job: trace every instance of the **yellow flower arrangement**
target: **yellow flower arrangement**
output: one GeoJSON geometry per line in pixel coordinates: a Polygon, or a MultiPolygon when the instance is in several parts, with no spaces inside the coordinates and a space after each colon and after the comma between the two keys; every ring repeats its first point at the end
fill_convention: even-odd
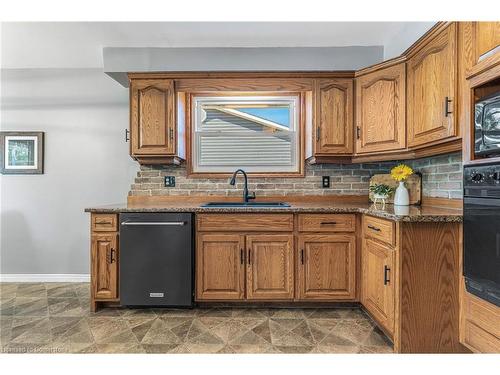
{"type": "Polygon", "coordinates": [[[392,167],[391,174],[392,178],[397,181],[403,181],[405,180],[414,173],[411,167],[408,166],[404,164],[400,164],[393,168],[392,167]]]}

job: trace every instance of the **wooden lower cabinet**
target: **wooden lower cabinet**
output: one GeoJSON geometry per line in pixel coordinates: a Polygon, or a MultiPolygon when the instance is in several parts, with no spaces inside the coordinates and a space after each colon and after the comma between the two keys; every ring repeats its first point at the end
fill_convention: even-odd
{"type": "Polygon", "coordinates": [[[118,298],[118,233],[93,233],[91,239],[91,278],[92,298],[102,300],[118,298]]]}
{"type": "Polygon", "coordinates": [[[395,293],[393,276],[394,250],[388,246],[380,244],[370,239],[365,239],[363,243],[361,259],[362,267],[362,277],[361,302],[369,313],[392,335],[394,330],[394,305],[395,293]]]}
{"type": "Polygon", "coordinates": [[[323,300],[327,301],[336,300],[350,300],[355,298],[356,284],[356,257],[355,236],[351,234],[300,234],[298,241],[299,260],[298,271],[298,298],[301,300],[323,300]]]}
{"type": "Polygon", "coordinates": [[[199,233],[198,236],[196,250],[196,298],[199,300],[240,300],[244,298],[245,293],[245,249],[244,236],[239,234],[203,233],[199,233]]]}
{"type": "Polygon", "coordinates": [[[294,295],[293,280],[293,234],[287,234],[285,235],[277,234],[246,235],[247,255],[247,276],[246,295],[247,299],[281,300],[286,299],[292,300],[294,295]]]}

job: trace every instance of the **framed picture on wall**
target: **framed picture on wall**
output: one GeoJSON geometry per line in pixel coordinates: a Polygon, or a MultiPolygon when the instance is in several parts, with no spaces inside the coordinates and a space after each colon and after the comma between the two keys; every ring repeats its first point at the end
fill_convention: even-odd
{"type": "Polygon", "coordinates": [[[43,159],[44,149],[43,144],[44,136],[44,132],[0,132],[0,172],[3,174],[43,174],[43,159]]]}

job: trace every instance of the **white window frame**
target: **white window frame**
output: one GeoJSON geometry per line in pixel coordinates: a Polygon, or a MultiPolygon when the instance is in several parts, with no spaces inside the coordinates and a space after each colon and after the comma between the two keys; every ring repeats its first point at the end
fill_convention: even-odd
{"type": "Polygon", "coordinates": [[[238,96],[232,95],[225,96],[199,95],[192,96],[191,157],[191,173],[195,174],[214,173],[226,174],[234,172],[237,168],[241,168],[252,174],[277,174],[281,173],[294,174],[300,174],[302,170],[301,151],[301,129],[300,122],[301,96],[297,93],[282,95],[242,95],[238,96]],[[200,106],[209,104],[214,106],[228,104],[235,105],[284,104],[290,107],[290,128],[285,130],[283,126],[279,130],[292,133],[292,146],[291,165],[287,167],[276,165],[267,166],[254,164],[236,166],[232,165],[204,166],[200,164],[200,136],[212,133],[216,136],[217,131],[212,131],[202,130],[203,114],[200,106]]]}

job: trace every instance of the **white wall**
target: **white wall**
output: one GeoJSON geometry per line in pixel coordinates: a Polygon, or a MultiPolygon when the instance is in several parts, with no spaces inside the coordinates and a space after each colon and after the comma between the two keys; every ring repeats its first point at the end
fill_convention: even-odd
{"type": "Polygon", "coordinates": [[[407,22],[399,31],[391,36],[384,43],[384,60],[396,57],[403,53],[407,49],[433,26],[437,23],[435,22],[407,22]]]}
{"type": "Polygon", "coordinates": [[[103,73],[101,69],[13,70],[3,69],[1,77],[1,130],[45,131],[45,173],[41,175],[4,175],[0,177],[1,193],[0,268],[2,274],[85,274],[89,273],[89,214],[83,212],[85,207],[98,205],[124,202],[131,183],[137,171],[137,166],[128,155],[128,144],[124,142],[124,129],[128,127],[128,91],[103,73]]]}

